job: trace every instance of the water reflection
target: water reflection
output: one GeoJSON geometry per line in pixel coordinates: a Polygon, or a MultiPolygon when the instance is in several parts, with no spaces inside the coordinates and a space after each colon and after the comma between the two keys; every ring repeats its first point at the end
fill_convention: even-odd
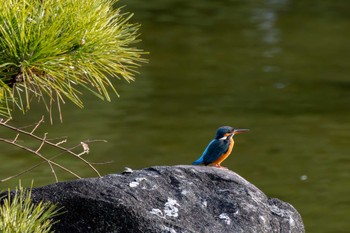
{"type": "Polygon", "coordinates": [[[272,75],[279,76],[273,85],[277,89],[282,89],[289,85],[281,72],[281,67],[276,64],[275,59],[277,59],[282,51],[280,44],[282,36],[281,31],[278,27],[279,11],[286,9],[289,4],[289,0],[268,0],[256,8],[252,8],[252,14],[251,19],[252,23],[256,24],[256,28],[258,28],[254,30],[261,41],[265,45],[261,55],[265,58],[266,61],[262,68],[262,72],[265,72],[264,77],[268,78],[270,77],[269,73],[276,73],[272,75]]]}

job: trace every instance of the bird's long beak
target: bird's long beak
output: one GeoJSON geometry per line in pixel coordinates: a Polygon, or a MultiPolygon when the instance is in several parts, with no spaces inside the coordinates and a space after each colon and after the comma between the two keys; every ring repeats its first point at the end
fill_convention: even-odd
{"type": "Polygon", "coordinates": [[[251,130],[247,129],[234,129],[233,134],[237,134],[249,132],[251,130]]]}

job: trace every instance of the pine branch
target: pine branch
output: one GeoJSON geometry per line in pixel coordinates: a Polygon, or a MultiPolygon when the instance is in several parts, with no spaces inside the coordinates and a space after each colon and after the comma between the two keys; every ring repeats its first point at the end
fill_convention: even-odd
{"type": "Polygon", "coordinates": [[[50,114],[51,122],[53,109],[56,105],[62,121],[61,104],[68,100],[83,108],[83,102],[80,96],[82,88],[92,92],[101,99],[109,101],[111,92],[118,95],[113,84],[113,79],[123,79],[129,82],[133,80],[139,66],[146,61],[142,56],[147,53],[135,47],[135,44],[139,42],[139,25],[129,22],[133,14],[121,12],[121,7],[115,7],[116,0],[66,0],[44,1],[33,0],[19,1],[0,0],[0,106],[0,115],[7,117],[11,115],[11,104],[24,112],[29,109],[32,99],[42,100],[43,105],[50,114]]]}

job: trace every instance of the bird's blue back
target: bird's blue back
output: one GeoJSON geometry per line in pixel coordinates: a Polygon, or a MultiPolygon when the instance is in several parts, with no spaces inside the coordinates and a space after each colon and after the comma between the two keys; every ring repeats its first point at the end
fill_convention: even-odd
{"type": "Polygon", "coordinates": [[[228,150],[230,142],[230,140],[228,139],[223,140],[217,139],[213,139],[209,144],[199,159],[192,163],[193,165],[197,165],[202,164],[207,165],[215,161],[228,150]]]}

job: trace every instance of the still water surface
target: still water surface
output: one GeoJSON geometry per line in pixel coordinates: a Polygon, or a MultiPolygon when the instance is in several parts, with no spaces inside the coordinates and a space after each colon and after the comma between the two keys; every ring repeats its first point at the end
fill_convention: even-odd
{"type": "MultiPolygon", "coordinates": [[[[123,0],[118,5],[127,5],[124,10],[136,13],[132,21],[141,23],[142,42],[139,46],[150,52],[149,63],[142,67],[136,81],[130,84],[120,81],[116,83],[121,98],[115,97],[111,103],[103,102],[88,94],[84,97],[86,104],[82,110],[68,104],[63,107],[64,121],[60,124],[57,116],[53,127],[46,123],[40,132],[49,132],[50,137],[69,136],[67,145],[73,145],[87,139],[106,139],[109,143],[98,143],[90,145],[89,160],[97,162],[114,161],[109,164],[97,165],[102,174],[121,172],[126,166],[135,169],[156,165],[189,164],[199,156],[214,135],[217,127],[224,125],[251,129],[251,133],[237,135],[233,155],[226,160],[224,165],[241,175],[261,189],[269,196],[279,198],[292,204],[302,215],[307,231],[317,233],[350,232],[350,161],[349,157],[350,147],[350,66],[350,1],[342,0],[248,0],[217,1],[183,0],[123,0]]],[[[33,156],[6,145],[1,145],[0,179],[40,161],[33,156]]],[[[53,182],[49,168],[42,166],[21,179],[26,186],[34,176],[36,186],[53,182]]],[[[28,124],[40,119],[43,109],[39,106],[35,106],[26,116],[16,113],[13,123],[19,126],[28,124]]],[[[60,159],[85,177],[96,175],[85,166],[66,155],[60,159]]],[[[15,185],[17,180],[0,185],[4,188],[15,185]]],[[[70,179],[69,174],[59,174],[61,180],[70,179]]],[[[0,129],[2,135],[8,133],[0,129]]]]}

